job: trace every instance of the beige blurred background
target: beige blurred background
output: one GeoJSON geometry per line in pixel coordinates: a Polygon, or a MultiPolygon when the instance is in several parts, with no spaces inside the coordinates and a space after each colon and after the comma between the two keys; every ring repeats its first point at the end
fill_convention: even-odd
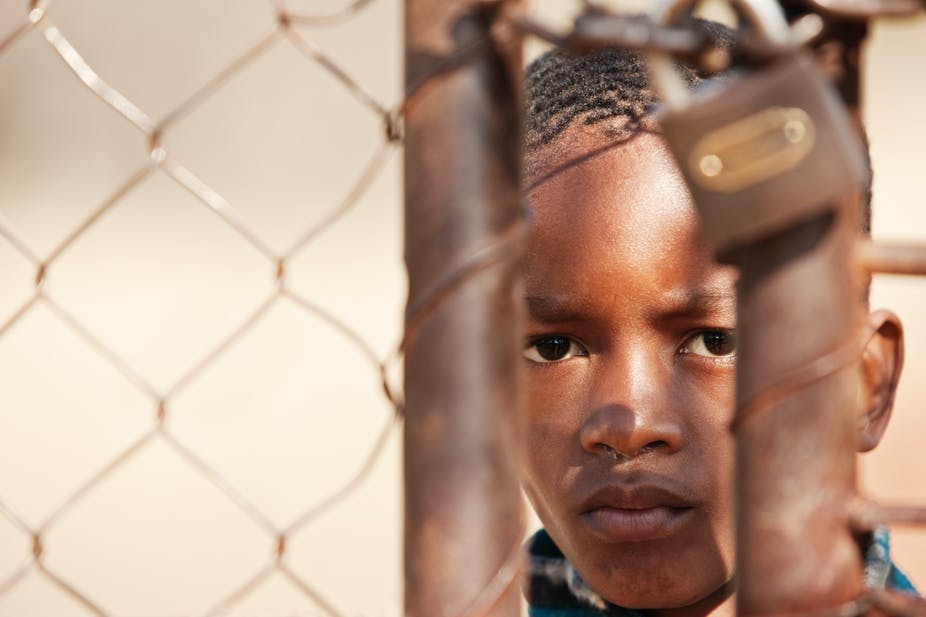
{"type": "MultiPolygon", "coordinates": [[[[247,332],[167,402],[166,428],[249,499],[275,528],[295,520],[354,476],[392,414],[376,371],[358,347],[293,301],[281,299],[247,332]]],[[[132,189],[51,264],[43,290],[157,391],[167,391],[258,307],[274,289],[275,264],[167,175],[155,171],[132,189]]],[[[201,614],[255,576],[271,560],[277,541],[166,441],[155,436],[52,523],[43,536],[47,567],[113,616],[158,617],[201,614]]],[[[278,41],[165,132],[166,151],[238,210],[249,230],[275,252],[283,251],[341,202],[383,140],[382,122],[338,81],[286,41],[278,41]]],[[[0,499],[36,528],[82,483],[154,427],[154,400],[40,302],[0,337],[0,499]]],[[[42,259],[148,160],[145,136],[79,82],[37,30],[0,52],[0,214],[23,242],[42,259]]],[[[207,0],[53,0],[47,15],[99,76],[157,121],[276,28],[270,2],[207,0]]],[[[354,209],[292,257],[286,268],[286,285],[355,330],[379,359],[387,358],[399,340],[405,282],[401,259],[401,150],[396,149],[354,209]]],[[[394,428],[373,471],[351,495],[289,536],[284,559],[293,572],[345,616],[388,617],[401,614],[399,431],[394,428]]],[[[876,172],[875,235],[926,240],[926,216],[917,202],[926,191],[924,163],[926,85],[917,62],[926,50],[926,22],[878,23],[868,55],[866,107],[876,172]]],[[[893,307],[907,324],[908,360],[893,424],[881,448],[861,461],[865,491],[887,501],[926,502],[926,450],[920,446],[926,423],[918,408],[926,351],[926,286],[920,281],[887,277],[876,280],[872,305],[893,307]]],[[[297,27],[382,104],[393,108],[401,99],[401,2],[375,0],[355,17],[334,25],[297,27]]],[[[32,569],[0,596],[0,617],[68,617],[94,614],[32,569]]],[[[298,585],[274,571],[221,615],[285,616],[325,614],[298,585]]],[[[0,326],[34,293],[35,266],[0,236],[0,326]]],[[[0,515],[0,587],[28,561],[32,541],[0,515]]],[[[926,532],[896,532],[896,557],[915,579],[926,585],[926,532]]],[[[0,39],[26,21],[26,1],[0,0],[0,39]]],[[[332,13],[350,3],[346,0],[290,0],[287,5],[294,13],[332,13]]],[[[532,6],[555,23],[567,23],[574,3],[546,0],[532,6]]]]}

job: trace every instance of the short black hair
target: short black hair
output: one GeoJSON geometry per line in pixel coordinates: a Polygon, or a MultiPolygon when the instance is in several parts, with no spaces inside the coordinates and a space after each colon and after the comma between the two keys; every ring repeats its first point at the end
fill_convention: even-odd
{"type": "MultiPolygon", "coordinates": [[[[525,79],[526,124],[525,131],[525,149],[528,154],[552,142],[570,126],[580,122],[587,125],[600,125],[603,131],[619,140],[627,138],[645,128],[659,102],[658,96],[650,85],[646,64],[642,54],[622,48],[607,48],[592,53],[581,55],[559,50],[547,51],[528,66],[525,79]]],[[[734,31],[720,24],[696,19],[691,24],[704,32],[713,46],[732,50],[735,38],[734,31]]],[[[863,197],[862,228],[870,234],[872,171],[866,137],[864,152],[867,165],[867,180],[863,197]]],[[[692,88],[697,87],[712,75],[691,65],[679,63],[678,68],[681,75],[692,88]]]]}
{"type": "Polygon", "coordinates": [[[578,56],[559,50],[548,52],[528,66],[526,88],[527,107],[526,146],[529,151],[551,142],[575,121],[590,125],[608,121],[608,130],[615,132],[631,132],[639,128],[641,119],[653,111],[658,99],[649,86],[645,67],[639,54],[620,49],[605,49],[591,54],[578,56]]]}
{"type": "MultiPolygon", "coordinates": [[[[658,103],[658,96],[650,86],[645,61],[641,54],[631,50],[616,48],[607,48],[588,54],[580,55],[558,50],[548,51],[528,66],[526,76],[527,122],[526,133],[526,147],[530,150],[551,142],[573,122],[579,120],[587,124],[605,123],[604,129],[619,135],[633,132],[640,128],[641,121],[653,111],[658,103]]],[[[712,46],[731,49],[735,38],[732,30],[720,24],[698,19],[692,21],[692,26],[702,31],[712,46]]],[[[699,86],[708,74],[688,64],[678,64],[679,72],[691,87],[699,86]]]]}

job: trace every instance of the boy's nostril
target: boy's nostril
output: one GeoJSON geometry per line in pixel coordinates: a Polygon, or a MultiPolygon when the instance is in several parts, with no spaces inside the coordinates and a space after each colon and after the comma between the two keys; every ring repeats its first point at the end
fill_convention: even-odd
{"type": "Polygon", "coordinates": [[[606,457],[617,460],[634,458],[638,456],[656,451],[660,449],[666,449],[670,446],[666,441],[658,440],[646,444],[634,452],[630,452],[626,453],[617,449],[610,445],[605,443],[599,443],[598,448],[606,457]]]}
{"type": "Polygon", "coordinates": [[[659,449],[668,449],[668,442],[661,440],[648,443],[638,450],[638,454],[642,454],[651,452],[655,451],[659,449]]]}
{"type": "Polygon", "coordinates": [[[618,460],[622,458],[627,458],[625,455],[614,448],[606,444],[602,443],[598,444],[599,450],[603,452],[606,457],[613,459],[618,460]]]}

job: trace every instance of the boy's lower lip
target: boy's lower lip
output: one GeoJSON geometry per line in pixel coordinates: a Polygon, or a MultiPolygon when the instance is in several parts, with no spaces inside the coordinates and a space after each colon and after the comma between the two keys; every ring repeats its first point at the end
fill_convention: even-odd
{"type": "Polygon", "coordinates": [[[663,506],[641,509],[625,509],[609,507],[596,508],[580,515],[594,535],[607,542],[630,542],[651,540],[666,537],[674,533],[692,514],[693,509],[663,506]]]}

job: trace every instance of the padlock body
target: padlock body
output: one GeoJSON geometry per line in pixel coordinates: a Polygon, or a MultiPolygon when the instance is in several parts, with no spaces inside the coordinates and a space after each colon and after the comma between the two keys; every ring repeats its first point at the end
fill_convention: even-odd
{"type": "Polygon", "coordinates": [[[659,120],[698,208],[705,234],[718,255],[788,228],[834,208],[841,198],[852,191],[861,196],[867,176],[863,146],[844,105],[809,53],[790,54],[759,71],[736,76],[727,83],[694,93],[690,105],[680,111],[666,111],[659,120]]]}

